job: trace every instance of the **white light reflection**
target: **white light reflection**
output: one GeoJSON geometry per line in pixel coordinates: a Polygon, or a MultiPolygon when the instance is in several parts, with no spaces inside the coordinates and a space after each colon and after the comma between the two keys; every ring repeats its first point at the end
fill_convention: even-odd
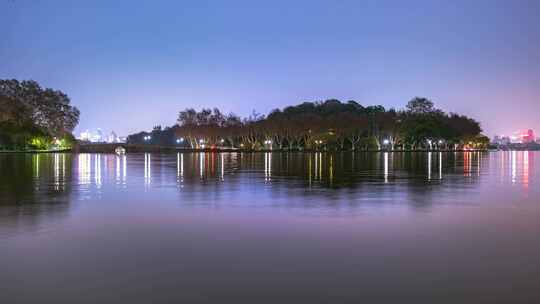
{"type": "Polygon", "coordinates": [[[94,164],[95,169],[94,173],[95,181],[96,186],[99,188],[101,187],[102,180],[101,179],[101,155],[97,154],[96,153],[94,160],[95,163],[94,164]]]}
{"type": "Polygon", "coordinates": [[[121,180],[121,172],[120,174],[121,168],[121,161],[119,156],[116,156],[116,183],[119,184],[120,184],[121,180]]]}
{"type": "Polygon", "coordinates": [[[127,164],[127,157],[124,155],[120,156],[118,154],[115,158],[116,164],[116,184],[120,184],[124,185],[126,184],[127,164]]]}
{"type": "Polygon", "coordinates": [[[199,154],[200,162],[199,166],[200,168],[200,178],[203,179],[204,177],[205,157],[204,151],[199,154]]]}
{"type": "Polygon", "coordinates": [[[318,172],[318,161],[319,153],[315,153],[315,172],[314,177],[315,175],[315,180],[317,180],[318,172]]]}
{"type": "Polygon", "coordinates": [[[272,154],[270,153],[265,153],[265,181],[271,181],[271,170],[272,154]]]}
{"type": "Polygon", "coordinates": [[[39,174],[40,168],[39,169],[40,163],[40,155],[39,153],[34,155],[35,165],[35,178],[39,178],[39,174]]]}
{"type": "Polygon", "coordinates": [[[79,154],[78,159],[78,173],[79,183],[83,185],[85,185],[90,184],[91,164],[91,162],[90,155],[86,154],[79,154]]]}
{"type": "Polygon", "coordinates": [[[428,180],[431,180],[432,176],[432,152],[428,152],[428,180]]]}
{"type": "Polygon", "coordinates": [[[318,155],[318,159],[316,159],[316,171],[318,175],[319,180],[322,180],[322,152],[319,152],[318,155]]]}
{"type": "Polygon", "coordinates": [[[183,153],[177,153],[177,183],[179,184],[183,183],[184,167],[183,153]]]}
{"type": "Polygon", "coordinates": [[[34,172],[34,187],[36,191],[38,191],[40,187],[39,178],[40,170],[39,166],[40,166],[39,160],[40,158],[40,154],[38,153],[39,154],[34,154],[32,157],[33,168],[34,172]]]}
{"type": "Polygon", "coordinates": [[[388,160],[388,152],[385,152],[384,155],[384,182],[387,183],[388,183],[388,178],[389,170],[388,165],[389,167],[388,160]]]}
{"type": "Polygon", "coordinates": [[[477,176],[480,176],[481,166],[481,156],[480,152],[477,152],[477,158],[478,156],[477,163],[477,176]]]}
{"type": "Polygon", "coordinates": [[[529,185],[529,153],[528,151],[524,151],[523,154],[523,187],[526,189],[528,189],[529,185]]]}
{"type": "Polygon", "coordinates": [[[151,183],[151,154],[149,153],[145,153],[145,161],[144,165],[145,165],[144,171],[144,175],[145,185],[150,185],[151,183]]]}
{"type": "Polygon", "coordinates": [[[65,160],[65,156],[67,155],[63,154],[62,155],[62,186],[64,186],[65,182],[66,169],[65,162],[66,164],[65,160]]]}
{"type": "Polygon", "coordinates": [[[511,179],[513,184],[517,183],[516,182],[517,170],[517,153],[516,151],[512,151],[511,154],[511,179]]]}
{"type": "Polygon", "coordinates": [[[439,152],[439,179],[442,180],[443,178],[443,171],[442,169],[443,165],[442,156],[443,158],[443,153],[441,152],[439,152]]]}
{"type": "Polygon", "coordinates": [[[221,180],[224,181],[224,175],[225,167],[224,163],[225,165],[224,154],[222,153],[220,153],[221,159],[221,180]]]}
{"type": "Polygon", "coordinates": [[[54,156],[53,160],[54,176],[54,188],[57,192],[59,190],[60,180],[59,182],[60,173],[59,154],[55,153],[54,156]]]}
{"type": "Polygon", "coordinates": [[[122,156],[123,160],[123,174],[122,179],[123,185],[125,185],[127,180],[127,159],[126,155],[124,155],[122,156]]]}

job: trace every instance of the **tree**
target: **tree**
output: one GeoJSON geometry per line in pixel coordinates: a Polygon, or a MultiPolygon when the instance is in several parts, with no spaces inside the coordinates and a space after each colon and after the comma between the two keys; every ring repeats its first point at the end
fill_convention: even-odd
{"type": "MultiPolygon", "coordinates": [[[[307,102],[271,111],[266,117],[255,112],[243,119],[234,114],[224,115],[218,108],[196,110],[189,108],[178,113],[178,125],[173,128],[175,132],[161,131],[161,137],[175,136],[185,138],[193,148],[199,147],[200,140],[212,146],[225,141],[232,147],[247,149],[260,149],[268,145],[268,140],[272,140],[272,146],[282,149],[296,150],[325,148],[340,150],[361,148],[370,150],[379,149],[384,141],[388,139],[391,148],[398,147],[416,149],[436,146],[438,148],[452,144],[463,146],[467,139],[477,137],[481,131],[480,124],[473,119],[462,115],[448,114],[435,108],[433,102],[424,98],[415,98],[409,102],[405,111],[388,110],[379,105],[364,107],[352,100],[343,103],[336,99],[329,99],[325,101],[307,102]]],[[[134,136],[133,140],[142,140],[142,136],[134,136]]],[[[171,138],[163,142],[174,142],[171,138]]]]}
{"type": "Polygon", "coordinates": [[[43,89],[36,81],[0,80],[0,122],[2,122],[4,130],[9,129],[14,137],[22,138],[26,138],[34,134],[47,137],[68,138],[72,137],[71,133],[78,123],[80,114],[79,110],[71,105],[69,97],[64,93],[60,91],[47,88],[43,89]]]}
{"type": "Polygon", "coordinates": [[[415,97],[415,98],[408,102],[407,106],[406,107],[407,111],[414,114],[426,114],[431,113],[435,111],[434,104],[431,100],[424,98],[419,97],[415,97]]]}

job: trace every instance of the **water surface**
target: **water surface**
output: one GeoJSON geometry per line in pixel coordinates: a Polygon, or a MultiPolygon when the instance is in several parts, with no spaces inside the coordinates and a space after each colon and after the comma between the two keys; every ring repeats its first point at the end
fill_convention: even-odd
{"type": "Polygon", "coordinates": [[[205,303],[209,302],[260,303],[403,303],[532,303],[540,301],[540,202],[538,152],[499,152],[495,153],[252,153],[130,154],[126,156],[95,154],[0,154],[0,303],[205,303]]]}

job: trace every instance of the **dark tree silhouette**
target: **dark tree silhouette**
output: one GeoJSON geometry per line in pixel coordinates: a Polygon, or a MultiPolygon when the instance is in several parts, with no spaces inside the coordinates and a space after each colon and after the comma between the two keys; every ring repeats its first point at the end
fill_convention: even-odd
{"type": "MultiPolygon", "coordinates": [[[[315,150],[324,149],[340,150],[395,149],[414,149],[450,148],[457,149],[472,142],[478,143],[484,140],[480,137],[481,129],[479,123],[468,117],[455,114],[447,114],[437,109],[429,99],[417,97],[409,102],[405,111],[387,110],[381,106],[371,106],[365,107],[353,100],[343,103],[333,98],[325,101],[307,102],[271,111],[266,117],[255,112],[247,118],[243,119],[233,114],[224,115],[217,109],[201,109],[200,111],[190,108],[181,111],[178,116],[178,124],[172,127],[173,131],[164,142],[175,143],[180,137],[186,147],[196,148],[227,147],[253,150],[274,148],[275,149],[300,150],[309,149],[315,150]]],[[[144,132],[128,137],[129,142],[143,143],[144,132]]]]}

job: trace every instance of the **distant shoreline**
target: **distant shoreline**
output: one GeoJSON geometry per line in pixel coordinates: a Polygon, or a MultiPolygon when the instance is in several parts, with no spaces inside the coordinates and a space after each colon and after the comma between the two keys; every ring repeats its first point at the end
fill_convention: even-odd
{"type": "Polygon", "coordinates": [[[72,149],[56,150],[39,150],[17,151],[0,151],[0,153],[25,153],[29,154],[48,153],[95,153],[114,154],[117,147],[124,147],[127,153],[195,153],[199,152],[210,153],[229,153],[233,152],[242,153],[267,153],[271,152],[278,153],[339,153],[344,152],[351,153],[372,153],[389,152],[396,153],[419,152],[429,153],[430,152],[487,152],[487,149],[463,150],[427,150],[423,149],[413,150],[389,150],[385,149],[375,150],[319,150],[305,149],[301,150],[273,149],[264,149],[258,150],[231,148],[198,149],[188,148],[182,148],[174,146],[140,145],[126,144],[94,144],[90,145],[80,145],[72,149]]]}
{"type": "Polygon", "coordinates": [[[379,153],[383,152],[402,153],[414,153],[418,152],[425,153],[433,152],[437,153],[464,152],[481,152],[514,151],[539,151],[534,149],[512,150],[468,149],[470,150],[459,149],[455,150],[441,149],[425,150],[427,149],[407,150],[392,150],[388,149],[370,150],[321,150],[305,149],[301,150],[273,149],[263,149],[259,150],[230,148],[209,148],[205,149],[185,148],[174,146],[145,145],[131,144],[125,144],[119,143],[117,144],[100,144],[78,145],[72,149],[52,150],[40,150],[12,151],[4,150],[0,152],[6,154],[14,154],[18,153],[35,154],[66,153],[92,153],[115,154],[116,147],[124,147],[127,153],[161,153],[165,154],[170,153],[230,153],[234,152],[241,153],[267,153],[271,152],[278,153],[339,153],[343,152],[350,153],[379,153]]]}
{"type": "Polygon", "coordinates": [[[59,150],[18,150],[20,151],[12,150],[14,151],[8,150],[0,150],[0,154],[4,153],[5,154],[14,154],[18,153],[33,154],[42,154],[61,153],[69,153],[73,152],[72,149],[63,149],[59,150]]]}

